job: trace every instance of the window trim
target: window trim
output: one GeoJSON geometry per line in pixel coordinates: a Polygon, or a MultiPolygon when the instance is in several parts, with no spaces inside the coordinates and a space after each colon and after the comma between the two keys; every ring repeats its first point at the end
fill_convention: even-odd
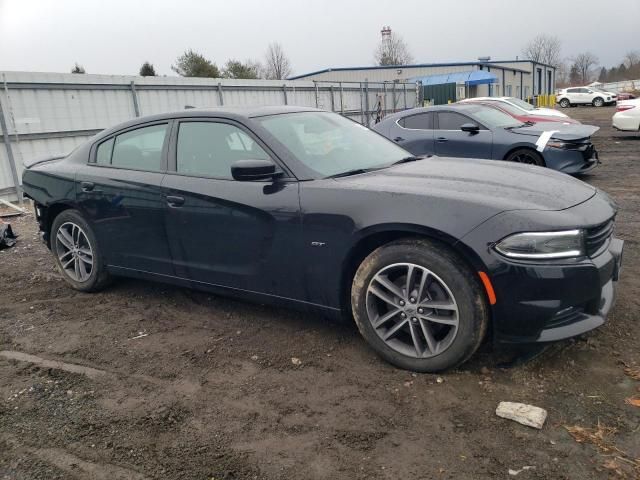
{"type": "MultiPolygon", "coordinates": [[[[272,149],[244,124],[229,118],[221,117],[186,117],[173,120],[175,123],[171,132],[170,145],[168,151],[168,162],[166,172],[167,175],[176,175],[186,177],[199,178],[224,181],[238,181],[232,178],[213,176],[209,175],[180,172],[177,171],[177,151],[179,130],[182,123],[220,123],[233,126],[244,132],[252,140],[258,144],[280,170],[284,174],[279,177],[279,180],[297,180],[292,173],[279,158],[272,149]]],[[[267,182],[272,182],[272,180],[258,180],[254,183],[267,182]]]]}
{"type": "Polygon", "coordinates": [[[167,155],[169,147],[169,143],[173,129],[174,119],[165,119],[163,120],[153,121],[134,125],[117,131],[99,140],[92,145],[87,165],[92,167],[101,168],[109,168],[119,170],[135,171],[157,173],[167,173],[167,155]],[[161,170],[156,170],[140,169],[128,167],[116,166],[112,165],[113,151],[115,147],[115,138],[122,134],[132,131],[154,126],[156,125],[167,125],[167,129],[161,151],[161,170]],[[99,146],[114,138],[114,144],[111,151],[110,164],[97,164],[97,150],[99,146]]]}

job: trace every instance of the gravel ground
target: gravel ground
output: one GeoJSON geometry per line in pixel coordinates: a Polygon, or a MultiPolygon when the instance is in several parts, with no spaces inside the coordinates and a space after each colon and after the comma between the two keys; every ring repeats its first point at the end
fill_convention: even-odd
{"type": "Polygon", "coordinates": [[[354,326],[294,312],[245,303],[149,282],[122,279],[100,294],[82,294],[69,289],[55,271],[50,253],[38,242],[32,215],[11,220],[20,242],[0,257],[0,479],[306,479],[457,479],[509,478],[519,469],[518,479],[567,479],[640,478],[640,409],[631,403],[640,396],[640,338],[637,334],[640,298],[640,166],[640,134],[615,133],[609,125],[613,108],[574,108],[569,114],[602,127],[595,140],[604,164],[584,180],[606,190],[620,205],[617,234],[627,242],[617,304],[605,326],[581,338],[555,345],[533,360],[507,368],[500,367],[504,354],[486,346],[466,366],[444,375],[417,375],[394,368],[378,359],[360,338],[354,326]],[[545,427],[538,431],[495,416],[499,401],[527,402],[549,410],[545,427]]]}

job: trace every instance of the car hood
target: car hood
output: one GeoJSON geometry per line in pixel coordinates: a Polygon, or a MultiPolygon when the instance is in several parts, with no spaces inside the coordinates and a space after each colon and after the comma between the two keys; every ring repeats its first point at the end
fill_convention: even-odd
{"type": "Polygon", "coordinates": [[[553,132],[551,138],[562,140],[578,140],[591,137],[595,132],[599,130],[599,127],[590,125],[578,124],[568,124],[557,122],[541,122],[531,126],[515,128],[510,130],[513,133],[538,137],[544,132],[553,132]]]}
{"type": "Polygon", "coordinates": [[[439,202],[449,199],[462,202],[489,206],[496,213],[509,210],[563,210],[588,200],[596,193],[595,188],[568,175],[540,167],[490,160],[468,159],[440,157],[432,157],[359,175],[334,179],[346,188],[373,190],[397,195],[412,194],[425,196],[432,200],[431,204],[427,204],[425,208],[436,208],[439,202]]]}

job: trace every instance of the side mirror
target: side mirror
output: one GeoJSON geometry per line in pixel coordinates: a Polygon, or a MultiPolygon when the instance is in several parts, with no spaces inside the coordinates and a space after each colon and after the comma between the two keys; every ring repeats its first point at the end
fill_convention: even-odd
{"type": "Polygon", "coordinates": [[[471,133],[475,133],[479,132],[480,128],[478,125],[471,123],[465,123],[467,124],[463,124],[460,128],[462,131],[471,133]]]}
{"type": "Polygon", "coordinates": [[[274,177],[279,173],[275,164],[271,160],[256,159],[251,160],[239,160],[233,163],[231,167],[231,172],[233,179],[240,181],[255,181],[272,179],[274,177]]]}

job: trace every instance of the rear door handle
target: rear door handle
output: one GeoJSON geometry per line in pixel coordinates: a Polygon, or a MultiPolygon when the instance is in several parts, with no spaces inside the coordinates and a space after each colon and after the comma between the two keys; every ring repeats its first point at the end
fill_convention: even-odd
{"type": "Polygon", "coordinates": [[[441,143],[449,141],[448,140],[448,139],[444,137],[438,137],[436,140],[441,143]]]}
{"type": "Polygon", "coordinates": [[[396,137],[393,139],[395,142],[399,142],[404,141],[404,138],[402,137],[396,137]]]}
{"type": "Polygon", "coordinates": [[[90,192],[94,190],[95,186],[96,185],[92,182],[88,182],[85,181],[81,182],[81,188],[83,192],[90,192]]]}
{"type": "Polygon", "coordinates": [[[171,207],[179,207],[183,205],[185,201],[186,200],[182,197],[176,196],[167,196],[166,198],[167,204],[171,207]]]}

